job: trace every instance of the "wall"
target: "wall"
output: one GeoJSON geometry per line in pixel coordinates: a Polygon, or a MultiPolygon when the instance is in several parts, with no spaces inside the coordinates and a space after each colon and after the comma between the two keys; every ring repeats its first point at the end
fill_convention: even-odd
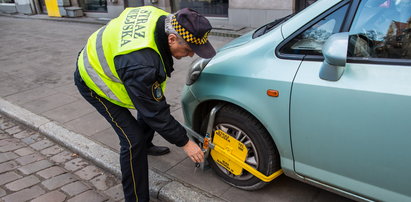
{"type": "Polygon", "coordinates": [[[157,7],[164,10],[168,12],[171,12],[171,7],[170,0],[144,0],[144,5],[149,6],[149,5],[157,7]],[[156,3],[151,3],[153,2],[158,2],[156,3]]]}
{"type": "Polygon", "coordinates": [[[17,11],[15,4],[16,3],[0,3],[0,12],[9,13],[16,13],[17,11]]]}
{"type": "Polygon", "coordinates": [[[119,16],[124,9],[124,0],[107,0],[107,13],[103,12],[85,12],[85,15],[89,17],[107,19],[111,19],[119,16]]]}
{"type": "Polygon", "coordinates": [[[294,3],[290,0],[281,0],[283,1],[275,0],[253,0],[252,2],[249,0],[229,0],[229,6],[230,8],[243,9],[270,9],[272,10],[277,9],[284,10],[292,9],[294,3]]]}
{"type": "Polygon", "coordinates": [[[33,11],[31,6],[31,2],[28,0],[15,0],[15,2],[16,8],[18,13],[29,14],[33,14],[33,11]]]}
{"type": "MultiPolygon", "coordinates": [[[[99,18],[109,18],[111,19],[116,17],[119,16],[124,9],[124,0],[107,0],[107,13],[106,13],[86,12],[86,16],[90,17],[99,18]]],[[[169,0],[158,0],[158,3],[153,3],[152,4],[150,0],[144,0],[144,5],[149,6],[147,5],[151,5],[162,9],[168,11],[166,12],[171,12],[171,8],[169,0]]]]}
{"type": "Polygon", "coordinates": [[[274,20],[292,13],[294,9],[294,0],[281,0],[283,1],[275,0],[253,0],[252,4],[249,0],[229,0],[229,17],[228,15],[230,25],[237,26],[253,27],[255,28],[265,24],[274,20]]]}
{"type": "MultiPolygon", "coordinates": [[[[228,18],[210,17],[209,19],[212,24],[217,24],[225,26],[250,27],[258,27],[274,20],[292,13],[294,9],[294,0],[229,0],[228,18]]],[[[124,9],[124,0],[107,0],[107,13],[86,12],[85,15],[89,17],[100,18],[106,18],[108,19],[117,17],[124,9]]],[[[30,0],[16,0],[15,6],[6,5],[4,6],[0,5],[0,11],[15,12],[14,8],[20,13],[31,14],[33,10],[30,5],[30,0]]],[[[160,0],[156,3],[152,3],[157,0],[144,0],[144,5],[152,5],[165,10],[171,13],[171,7],[170,0],[160,0]]]]}

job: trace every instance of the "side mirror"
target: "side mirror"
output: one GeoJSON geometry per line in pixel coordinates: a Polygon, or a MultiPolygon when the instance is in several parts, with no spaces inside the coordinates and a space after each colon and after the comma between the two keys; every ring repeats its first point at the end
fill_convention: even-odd
{"type": "Polygon", "coordinates": [[[349,34],[348,32],[343,32],[341,33],[334,34],[328,38],[323,47],[322,52],[324,56],[324,60],[319,73],[320,78],[326,80],[331,81],[335,81],[339,80],[343,73],[345,68],[347,57],[348,44],[349,34]]]}

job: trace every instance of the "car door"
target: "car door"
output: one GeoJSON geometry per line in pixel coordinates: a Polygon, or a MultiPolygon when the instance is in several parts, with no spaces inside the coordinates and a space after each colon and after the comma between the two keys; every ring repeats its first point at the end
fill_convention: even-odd
{"type": "MultiPolygon", "coordinates": [[[[350,35],[348,46],[348,58],[343,68],[343,73],[335,81],[323,80],[319,75],[324,60],[309,59],[309,53],[301,64],[293,82],[290,106],[290,112],[291,136],[295,170],[299,174],[309,179],[363,196],[384,201],[411,201],[411,159],[409,155],[411,151],[411,46],[411,1],[407,0],[365,0],[358,3],[355,14],[352,21],[346,19],[345,23],[350,35]]],[[[347,49],[344,44],[339,48],[347,49]]],[[[295,44],[287,44],[291,47],[295,44]]]]}

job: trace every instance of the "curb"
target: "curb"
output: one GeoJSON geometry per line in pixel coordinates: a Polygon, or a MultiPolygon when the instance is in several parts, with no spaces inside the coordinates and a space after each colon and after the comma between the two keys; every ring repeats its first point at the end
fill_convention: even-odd
{"type": "MultiPolygon", "coordinates": [[[[116,177],[121,178],[121,174],[119,162],[119,155],[115,152],[106,147],[95,142],[79,134],[75,133],[44,117],[35,114],[25,109],[15,105],[1,98],[0,99],[0,113],[11,118],[16,121],[29,127],[52,140],[76,153],[100,167],[115,175],[116,177]]],[[[182,183],[165,176],[153,170],[149,169],[149,178],[150,196],[156,199],[163,201],[211,201],[222,202],[223,200],[217,197],[196,189],[186,186],[182,183]]]]}

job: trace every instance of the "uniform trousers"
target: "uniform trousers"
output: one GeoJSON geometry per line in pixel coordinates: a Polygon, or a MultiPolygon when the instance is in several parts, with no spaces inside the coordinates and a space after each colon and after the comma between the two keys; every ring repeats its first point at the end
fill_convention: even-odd
{"type": "Polygon", "coordinates": [[[120,162],[122,177],[122,182],[125,199],[126,202],[137,201],[142,202],[149,201],[148,169],[147,152],[147,147],[153,146],[151,142],[155,133],[137,113],[137,118],[134,117],[128,109],[117,105],[98,95],[86,85],[79,75],[77,70],[75,74],[75,83],[80,93],[90,104],[94,106],[97,110],[111,125],[119,137],[120,143],[120,162]]]}

